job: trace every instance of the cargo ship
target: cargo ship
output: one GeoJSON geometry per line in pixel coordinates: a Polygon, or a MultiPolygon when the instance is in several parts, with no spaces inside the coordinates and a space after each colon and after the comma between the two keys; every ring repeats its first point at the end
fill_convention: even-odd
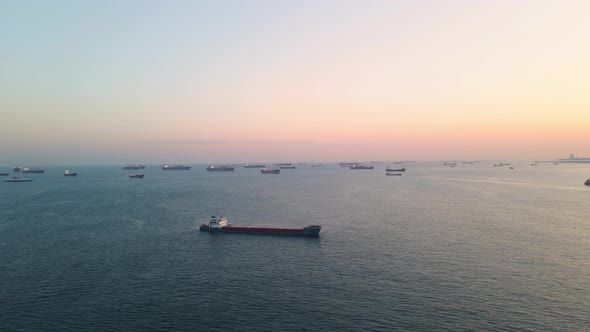
{"type": "Polygon", "coordinates": [[[406,168],[394,169],[393,169],[389,167],[386,170],[386,172],[405,172],[406,168]]]}
{"type": "Polygon", "coordinates": [[[162,166],[162,170],[191,170],[191,166],[179,165],[171,165],[165,164],[162,166]]]}
{"type": "Polygon", "coordinates": [[[208,171],[215,171],[228,172],[232,172],[234,171],[234,167],[227,165],[210,165],[205,169],[208,171]]]}
{"type": "Polygon", "coordinates": [[[232,226],[224,216],[211,216],[208,224],[202,224],[198,229],[203,232],[222,233],[250,234],[261,235],[278,235],[293,236],[314,237],[318,237],[322,226],[316,225],[311,225],[300,228],[289,228],[262,226],[232,226]]]}
{"type": "Polygon", "coordinates": [[[142,179],[144,178],[144,174],[139,174],[131,173],[130,175],[129,173],[129,178],[138,178],[142,179]]]}
{"type": "Polygon", "coordinates": [[[356,164],[348,167],[352,170],[370,170],[374,169],[374,166],[369,166],[360,164],[356,164]]]}
{"type": "Polygon", "coordinates": [[[45,170],[41,169],[32,169],[30,168],[26,167],[22,169],[22,173],[27,173],[44,174],[45,170]]]}
{"type": "Polygon", "coordinates": [[[288,165],[284,166],[279,166],[280,169],[296,169],[296,166],[290,165],[286,166],[288,165]]]}
{"type": "Polygon", "coordinates": [[[124,170],[132,170],[145,169],[145,166],[140,164],[132,164],[128,165],[125,165],[121,168],[124,170]]]}
{"type": "Polygon", "coordinates": [[[283,167],[288,166],[292,166],[292,163],[278,163],[274,165],[276,166],[283,167]]]}
{"type": "Polygon", "coordinates": [[[398,173],[386,172],[386,176],[402,176],[402,173],[398,173]]]}
{"type": "Polygon", "coordinates": [[[280,174],[280,169],[266,168],[266,167],[264,168],[259,171],[263,174],[280,174]]]}
{"type": "Polygon", "coordinates": [[[242,167],[247,168],[263,168],[267,166],[264,164],[247,164],[242,167]]]}
{"type": "Polygon", "coordinates": [[[8,173],[0,173],[0,176],[7,176],[10,174],[8,173]]]}
{"type": "Polygon", "coordinates": [[[352,162],[340,162],[339,165],[341,167],[350,167],[356,165],[356,163],[352,162]]]}
{"type": "Polygon", "coordinates": [[[77,176],[77,172],[70,172],[70,170],[65,170],[64,172],[64,176],[69,177],[75,177],[77,176]]]}
{"type": "Polygon", "coordinates": [[[19,172],[21,171],[21,167],[18,165],[14,165],[13,168],[13,172],[19,172]]]}

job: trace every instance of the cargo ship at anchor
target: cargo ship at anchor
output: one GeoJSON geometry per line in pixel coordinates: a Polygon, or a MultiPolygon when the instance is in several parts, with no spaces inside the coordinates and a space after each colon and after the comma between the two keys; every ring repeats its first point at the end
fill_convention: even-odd
{"type": "Polygon", "coordinates": [[[210,165],[205,169],[208,171],[215,171],[228,172],[233,172],[235,168],[233,166],[227,165],[210,165]]]}
{"type": "Polygon", "coordinates": [[[22,169],[22,173],[26,173],[25,174],[29,173],[40,174],[44,174],[45,172],[45,170],[41,169],[34,169],[26,167],[22,169]]]}
{"type": "Polygon", "coordinates": [[[361,164],[356,164],[349,167],[352,170],[370,170],[374,169],[374,166],[369,166],[361,164]]]}
{"type": "Polygon", "coordinates": [[[162,170],[191,170],[191,166],[177,165],[171,165],[165,164],[162,166],[162,170]]]}
{"type": "Polygon", "coordinates": [[[127,164],[129,165],[125,165],[121,168],[124,170],[134,170],[145,169],[145,166],[141,164],[127,164]]]}
{"type": "Polygon", "coordinates": [[[263,168],[267,166],[264,164],[247,164],[242,167],[247,168],[263,168]]]}
{"type": "Polygon", "coordinates": [[[208,224],[202,224],[198,229],[203,232],[220,233],[253,234],[256,235],[280,235],[291,236],[314,237],[318,237],[322,226],[316,225],[311,225],[300,228],[285,228],[262,226],[232,226],[224,216],[211,216],[208,224]]]}

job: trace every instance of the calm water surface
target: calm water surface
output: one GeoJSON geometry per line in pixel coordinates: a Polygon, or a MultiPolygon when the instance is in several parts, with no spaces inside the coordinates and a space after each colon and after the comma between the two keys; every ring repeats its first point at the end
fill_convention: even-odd
{"type": "Polygon", "coordinates": [[[156,166],[147,167],[144,180],[127,178],[128,172],[116,167],[78,167],[78,178],[63,178],[63,168],[47,168],[46,175],[31,174],[32,183],[0,183],[0,331],[159,331],[238,330],[242,331],[343,330],[586,330],[590,324],[590,189],[582,184],[590,174],[590,165],[537,165],[513,163],[515,169],[492,167],[492,162],[448,168],[438,163],[410,163],[403,177],[384,177],[385,164],[376,164],[375,171],[352,170],[331,165],[321,169],[303,165],[294,170],[282,170],[280,175],[261,175],[257,169],[237,168],[235,173],[206,173],[204,165],[194,166],[192,171],[162,171],[156,166]],[[219,210],[234,224],[296,226],[322,224],[320,239],[199,233],[198,226],[219,210]]]}

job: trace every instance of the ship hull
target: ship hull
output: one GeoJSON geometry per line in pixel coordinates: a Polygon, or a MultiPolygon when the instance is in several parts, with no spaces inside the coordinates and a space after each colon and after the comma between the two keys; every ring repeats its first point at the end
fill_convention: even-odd
{"type": "Polygon", "coordinates": [[[191,170],[191,166],[184,166],[182,167],[162,167],[163,170],[191,170]]]}
{"type": "Polygon", "coordinates": [[[7,176],[10,174],[8,173],[0,173],[0,176],[7,176]]]}
{"type": "Polygon", "coordinates": [[[5,179],[2,181],[7,182],[32,182],[32,179],[24,178],[8,178],[10,179],[5,179]]]}
{"type": "Polygon", "coordinates": [[[23,170],[22,173],[27,174],[44,174],[45,171],[43,170],[23,170]]]}
{"type": "Polygon", "coordinates": [[[232,172],[235,170],[234,167],[215,167],[213,168],[209,167],[205,170],[212,172],[232,172]]]}
{"type": "Polygon", "coordinates": [[[207,225],[201,225],[199,230],[203,232],[220,233],[240,234],[263,235],[297,236],[302,237],[318,237],[321,227],[319,226],[313,226],[302,228],[281,228],[263,227],[227,226],[219,228],[210,227],[207,225]]]}
{"type": "Polygon", "coordinates": [[[69,177],[76,177],[77,175],[77,173],[70,173],[68,174],[64,174],[64,176],[69,177]]]}
{"type": "Polygon", "coordinates": [[[265,165],[246,165],[242,167],[246,168],[263,168],[267,166],[265,165]]]}
{"type": "Polygon", "coordinates": [[[263,170],[265,169],[261,170],[261,174],[280,174],[280,169],[276,170],[263,170]]]}

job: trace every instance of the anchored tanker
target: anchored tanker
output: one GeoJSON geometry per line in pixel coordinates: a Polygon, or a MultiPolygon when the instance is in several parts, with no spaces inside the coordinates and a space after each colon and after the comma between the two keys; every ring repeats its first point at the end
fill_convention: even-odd
{"type": "Polygon", "coordinates": [[[298,228],[284,228],[261,226],[233,226],[229,224],[226,218],[221,216],[212,216],[210,219],[209,224],[202,224],[199,229],[201,232],[224,233],[251,234],[264,235],[280,235],[293,236],[314,237],[318,237],[322,226],[316,225],[310,225],[306,227],[298,228]]]}

